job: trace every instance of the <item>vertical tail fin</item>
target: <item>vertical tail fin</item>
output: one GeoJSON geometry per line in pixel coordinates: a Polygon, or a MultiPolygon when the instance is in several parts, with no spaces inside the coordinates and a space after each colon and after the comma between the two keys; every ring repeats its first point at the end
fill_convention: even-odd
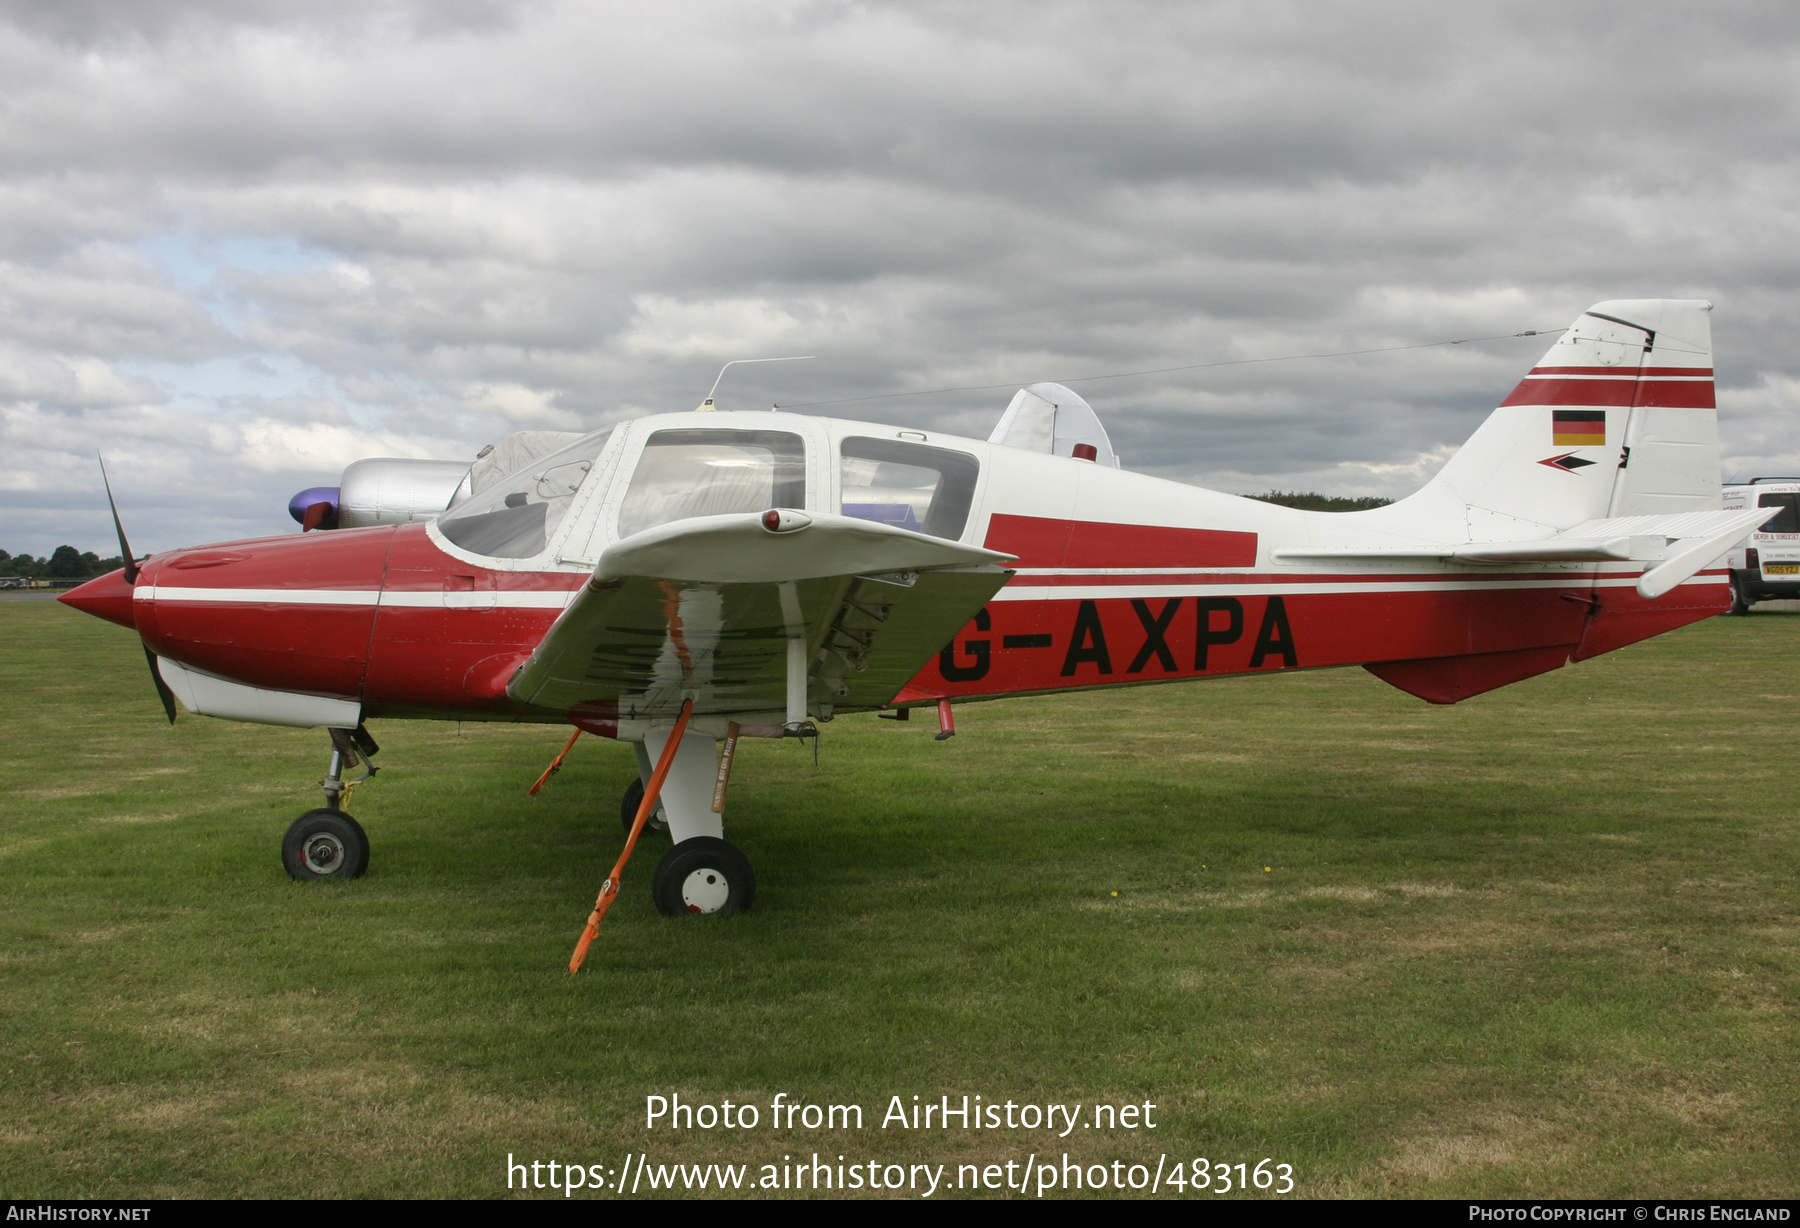
{"type": "Polygon", "coordinates": [[[1516,538],[1530,524],[1560,530],[1597,518],[1718,509],[1720,479],[1708,302],[1696,300],[1622,300],[1597,304],[1582,315],[1434,479],[1437,499],[1452,493],[1468,508],[1468,533],[1474,541],[1516,538]]]}

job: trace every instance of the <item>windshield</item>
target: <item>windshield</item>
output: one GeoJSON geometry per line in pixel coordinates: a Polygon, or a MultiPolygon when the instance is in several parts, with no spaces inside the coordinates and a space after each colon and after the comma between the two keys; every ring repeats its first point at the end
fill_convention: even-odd
{"type": "Polygon", "coordinates": [[[574,443],[535,460],[438,518],[438,528],[450,542],[474,553],[496,558],[528,558],[543,553],[576,493],[611,434],[610,430],[587,435],[574,443]]]}
{"type": "Polygon", "coordinates": [[[846,516],[879,522],[954,541],[961,536],[966,523],[979,470],[977,459],[965,453],[897,440],[846,438],[841,445],[841,513],[846,516]]]}
{"type": "Polygon", "coordinates": [[[666,523],[689,518],[738,512],[759,512],[775,508],[802,509],[805,501],[804,445],[800,436],[788,432],[708,429],[656,431],[647,441],[620,509],[618,531],[623,538],[666,523]]]}

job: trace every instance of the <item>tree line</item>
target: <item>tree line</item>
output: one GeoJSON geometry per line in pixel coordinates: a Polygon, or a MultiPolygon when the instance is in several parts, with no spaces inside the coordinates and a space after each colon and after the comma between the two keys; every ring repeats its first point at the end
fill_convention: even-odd
{"type": "Polygon", "coordinates": [[[122,556],[102,558],[90,551],[82,553],[69,545],[61,545],[48,556],[36,558],[29,554],[13,555],[0,548],[0,577],[19,577],[35,580],[87,580],[123,566],[122,556]]]}
{"type": "Polygon", "coordinates": [[[1345,512],[1369,510],[1390,504],[1392,500],[1375,496],[1355,497],[1328,496],[1314,492],[1285,492],[1272,490],[1266,493],[1245,496],[1257,500],[1303,510],[1331,512],[1345,512]]]}

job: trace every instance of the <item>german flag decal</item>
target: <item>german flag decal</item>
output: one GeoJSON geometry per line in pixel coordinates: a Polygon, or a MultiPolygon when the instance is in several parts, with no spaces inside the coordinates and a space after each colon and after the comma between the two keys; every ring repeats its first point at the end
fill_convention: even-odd
{"type": "Polygon", "coordinates": [[[1604,410],[1560,410],[1553,410],[1553,444],[1560,447],[1581,446],[1605,446],[1606,414],[1604,410]]]}

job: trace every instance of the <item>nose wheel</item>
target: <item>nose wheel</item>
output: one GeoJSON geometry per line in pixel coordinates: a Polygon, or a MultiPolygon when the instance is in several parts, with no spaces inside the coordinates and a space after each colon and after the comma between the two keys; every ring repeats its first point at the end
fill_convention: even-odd
{"type": "Polygon", "coordinates": [[[349,814],[328,807],[305,812],[290,825],[282,844],[282,862],[290,877],[301,882],[326,878],[358,878],[367,870],[370,850],[368,837],[359,823],[349,814]]]}
{"type": "Polygon", "coordinates": [[[668,916],[725,916],[748,910],[755,899],[755,878],[749,862],[740,850],[725,840],[714,837],[694,837],[676,844],[659,862],[652,883],[653,899],[659,911],[668,916]]]}

